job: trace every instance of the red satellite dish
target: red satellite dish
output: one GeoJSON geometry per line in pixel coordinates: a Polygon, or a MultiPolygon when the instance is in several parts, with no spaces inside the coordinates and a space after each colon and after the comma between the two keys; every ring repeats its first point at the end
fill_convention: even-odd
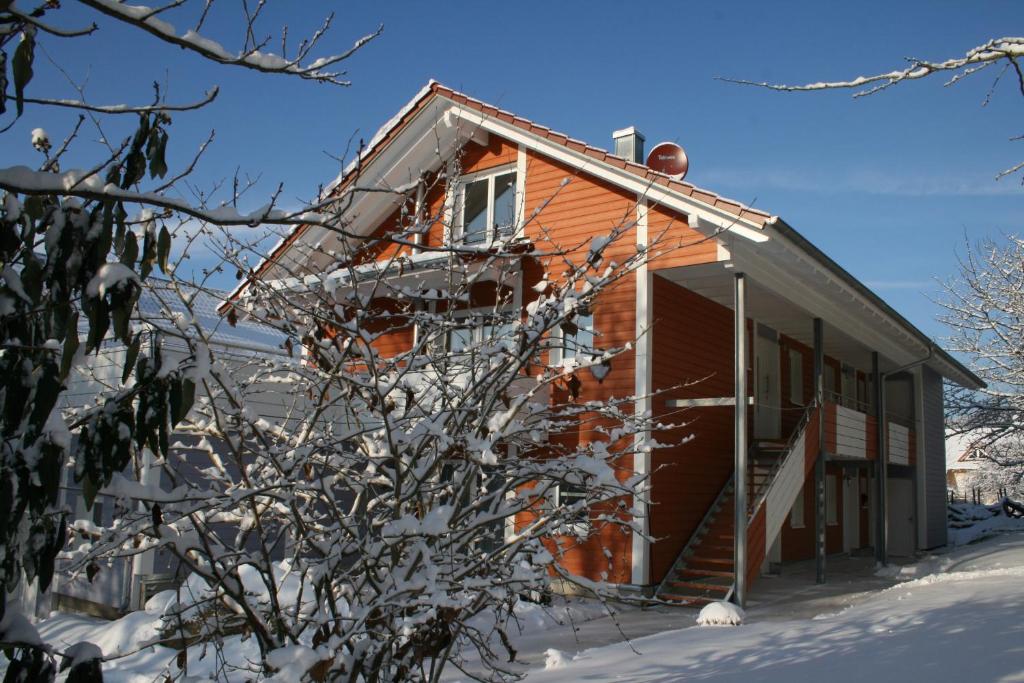
{"type": "Polygon", "coordinates": [[[688,158],[683,148],[677,144],[669,142],[662,142],[653,147],[647,157],[646,165],[652,169],[681,180],[686,174],[688,170],[688,158]]]}

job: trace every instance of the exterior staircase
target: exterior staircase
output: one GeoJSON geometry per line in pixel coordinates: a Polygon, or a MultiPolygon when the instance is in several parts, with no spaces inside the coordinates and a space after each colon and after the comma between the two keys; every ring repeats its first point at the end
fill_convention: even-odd
{"type": "MultiPolygon", "coordinates": [[[[748,456],[747,483],[748,577],[757,574],[767,551],[781,530],[780,518],[784,518],[803,484],[817,455],[816,439],[809,440],[806,435],[816,429],[819,412],[813,404],[807,410],[788,441],[759,441],[752,444],[748,456]],[[769,507],[773,514],[771,523],[766,518],[769,507]]],[[[656,599],[686,606],[701,606],[709,602],[731,599],[735,586],[734,544],[735,540],[735,516],[734,477],[730,477],[723,487],[655,592],[656,599]]]]}
{"type": "Polygon", "coordinates": [[[686,605],[701,606],[709,602],[730,599],[735,579],[735,573],[733,557],[735,506],[733,477],[730,477],[655,594],[660,599],[686,605]]]}

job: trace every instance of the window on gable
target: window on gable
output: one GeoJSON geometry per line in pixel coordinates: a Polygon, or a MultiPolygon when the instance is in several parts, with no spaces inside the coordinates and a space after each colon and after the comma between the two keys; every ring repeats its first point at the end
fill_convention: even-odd
{"type": "Polygon", "coordinates": [[[499,239],[504,239],[512,236],[515,230],[516,218],[516,198],[517,172],[505,170],[482,176],[477,176],[463,183],[460,194],[461,215],[459,217],[462,242],[467,245],[484,244],[499,239]]]}

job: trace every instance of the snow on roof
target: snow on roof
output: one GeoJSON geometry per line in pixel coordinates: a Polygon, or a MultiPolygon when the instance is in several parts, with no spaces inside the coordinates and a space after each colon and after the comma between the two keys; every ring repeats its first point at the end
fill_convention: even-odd
{"type": "Polygon", "coordinates": [[[174,290],[169,282],[150,278],[143,288],[138,304],[139,317],[161,329],[174,330],[175,334],[180,334],[174,320],[177,316],[189,315],[209,338],[211,343],[238,350],[281,355],[287,355],[282,347],[285,337],[279,330],[253,320],[239,319],[233,327],[217,310],[227,297],[227,292],[208,288],[202,289],[178,283],[181,294],[174,290]],[[189,307],[181,298],[189,298],[189,307]]]}

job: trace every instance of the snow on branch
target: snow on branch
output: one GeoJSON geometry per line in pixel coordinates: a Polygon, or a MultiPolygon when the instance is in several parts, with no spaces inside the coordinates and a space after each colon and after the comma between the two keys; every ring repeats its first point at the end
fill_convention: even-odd
{"type": "MultiPolygon", "coordinates": [[[[287,211],[275,207],[273,202],[249,213],[242,213],[232,206],[206,208],[193,205],[183,200],[158,192],[139,192],[123,189],[112,183],[105,182],[96,171],[71,170],[58,174],[33,170],[25,165],[0,169],[0,188],[16,194],[31,195],[54,195],[94,201],[114,201],[159,208],[225,227],[256,227],[260,225],[279,225],[286,226],[313,225],[328,228],[345,236],[349,236],[335,217],[325,212],[340,201],[342,197],[334,197],[296,211],[287,211]]],[[[401,195],[408,191],[406,187],[390,188],[360,188],[347,189],[345,195],[355,192],[381,192],[401,195]]]]}
{"type": "MultiPolygon", "coordinates": [[[[851,80],[818,82],[800,85],[779,84],[721,77],[715,79],[733,83],[755,86],[783,92],[802,92],[847,89],[856,89],[855,98],[871,95],[906,81],[923,79],[937,73],[953,73],[945,85],[949,86],[1000,62],[1005,62],[1004,72],[1012,67],[1017,79],[1018,88],[1024,97],[1024,74],[1018,61],[1024,56],[1024,37],[1003,37],[991,40],[968,51],[964,56],[936,62],[914,58],[905,58],[909,64],[906,68],[868,76],[859,76],[851,80]]],[[[1024,169],[1024,161],[998,172],[996,180],[1024,169]]],[[[992,86],[993,90],[1003,74],[1001,72],[992,86]]]]}
{"type": "MultiPolygon", "coordinates": [[[[201,99],[190,103],[174,105],[170,104],[161,104],[134,106],[121,104],[117,105],[93,105],[81,100],[38,98],[24,97],[23,102],[42,105],[77,109],[102,114],[139,114],[159,112],[182,111],[188,111],[201,108],[213,102],[219,94],[219,87],[213,86],[201,99]]],[[[16,101],[15,97],[7,96],[8,101],[16,101]]]]}
{"type": "Polygon", "coordinates": [[[906,68],[869,76],[860,76],[851,80],[819,82],[801,85],[776,84],[739,79],[717,77],[718,80],[747,85],[752,85],[785,92],[814,91],[836,89],[862,89],[854,97],[870,95],[904,81],[921,79],[939,72],[957,72],[946,85],[951,85],[961,79],[997,62],[1007,60],[1017,71],[1022,91],[1024,94],[1024,79],[1021,75],[1017,60],[1024,56],[1024,37],[1005,37],[991,40],[970,50],[962,57],[935,62],[913,58],[906,58],[910,65],[906,68]]]}
{"type": "MultiPolygon", "coordinates": [[[[173,44],[221,64],[239,66],[267,73],[278,73],[292,75],[305,79],[345,86],[351,85],[349,81],[341,79],[345,72],[327,70],[327,68],[344,61],[370,41],[382,34],[383,26],[359,39],[347,50],[339,54],[318,58],[303,64],[312,49],[330,27],[334,15],[329,16],[310,39],[302,43],[295,57],[290,59],[273,53],[263,52],[255,47],[236,54],[231,53],[219,43],[192,30],[179,35],[172,24],[154,16],[160,11],[141,5],[134,5],[112,0],[82,0],[83,4],[118,20],[135,26],[166,42],[173,44]]],[[[255,16],[248,21],[250,34],[255,16]]]]}

